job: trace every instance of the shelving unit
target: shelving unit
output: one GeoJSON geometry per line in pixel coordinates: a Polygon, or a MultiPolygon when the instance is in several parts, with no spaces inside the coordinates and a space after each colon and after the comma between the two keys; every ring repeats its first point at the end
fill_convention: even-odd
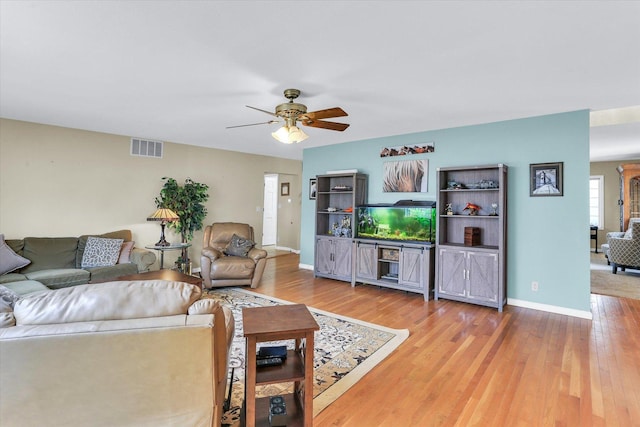
{"type": "Polygon", "coordinates": [[[314,273],[316,277],[323,277],[352,282],[353,240],[355,233],[356,220],[355,213],[356,206],[366,204],[367,192],[367,176],[363,174],[351,173],[353,174],[330,174],[317,176],[316,213],[316,235],[314,273]]]}
{"type": "Polygon", "coordinates": [[[437,251],[435,299],[444,298],[494,307],[501,311],[506,301],[506,276],[507,166],[502,164],[483,166],[438,168],[437,176],[438,200],[437,251]],[[478,245],[471,246],[465,245],[465,227],[479,229],[480,235],[478,245]],[[480,208],[475,215],[470,215],[465,208],[470,202],[480,208]],[[451,215],[445,212],[449,204],[451,208],[451,215]]]}

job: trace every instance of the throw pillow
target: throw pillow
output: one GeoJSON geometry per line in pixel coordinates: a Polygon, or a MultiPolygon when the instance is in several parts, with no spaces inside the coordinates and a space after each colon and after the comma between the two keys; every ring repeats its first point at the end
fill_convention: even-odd
{"type": "Polygon", "coordinates": [[[2,275],[21,268],[27,265],[32,261],[16,254],[6,243],[4,238],[4,234],[0,234],[0,275],[2,275]]]}
{"type": "Polygon", "coordinates": [[[224,251],[225,255],[246,257],[250,249],[254,247],[255,243],[252,241],[233,234],[232,239],[226,247],[224,251]]]}
{"type": "Polygon", "coordinates": [[[107,266],[112,266],[117,263],[120,253],[123,241],[123,239],[114,239],[100,238],[91,236],[88,237],[81,263],[81,268],[107,266]]]}
{"type": "Polygon", "coordinates": [[[1,300],[7,304],[12,308],[13,308],[15,303],[20,297],[16,292],[2,285],[0,285],[0,300],[1,300]]]}
{"type": "Polygon", "coordinates": [[[130,255],[135,243],[134,241],[123,242],[121,249],[118,261],[117,263],[120,264],[130,263],[130,255]]]}

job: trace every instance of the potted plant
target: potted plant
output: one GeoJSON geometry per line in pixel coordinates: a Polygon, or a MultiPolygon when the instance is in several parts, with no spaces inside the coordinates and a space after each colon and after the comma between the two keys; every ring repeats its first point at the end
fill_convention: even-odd
{"type": "MultiPolygon", "coordinates": [[[[178,215],[179,220],[167,224],[168,227],[180,234],[182,243],[187,243],[192,240],[194,231],[202,229],[204,220],[207,214],[207,210],[204,204],[208,199],[208,185],[195,182],[188,177],[185,181],[183,186],[179,185],[175,179],[167,177],[163,177],[164,183],[159,196],[155,198],[156,206],[171,209],[178,215]]],[[[185,272],[185,267],[190,264],[186,247],[178,261],[181,265],[181,270],[185,272]]]]}

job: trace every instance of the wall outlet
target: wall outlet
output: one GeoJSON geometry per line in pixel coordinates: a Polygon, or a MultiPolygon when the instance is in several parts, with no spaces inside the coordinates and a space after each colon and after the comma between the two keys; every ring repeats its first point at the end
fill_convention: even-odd
{"type": "Polygon", "coordinates": [[[537,281],[532,281],[531,286],[531,290],[535,292],[537,292],[539,288],[539,285],[537,281]]]}

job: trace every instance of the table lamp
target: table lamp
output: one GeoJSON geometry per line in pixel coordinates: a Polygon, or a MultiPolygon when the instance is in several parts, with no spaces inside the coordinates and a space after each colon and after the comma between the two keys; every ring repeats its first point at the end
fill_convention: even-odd
{"type": "Polygon", "coordinates": [[[175,221],[179,220],[179,216],[174,212],[170,209],[164,208],[158,208],[152,215],[147,218],[148,221],[161,221],[161,236],[159,241],[154,246],[170,246],[171,244],[166,241],[164,232],[166,223],[175,221]]]}

